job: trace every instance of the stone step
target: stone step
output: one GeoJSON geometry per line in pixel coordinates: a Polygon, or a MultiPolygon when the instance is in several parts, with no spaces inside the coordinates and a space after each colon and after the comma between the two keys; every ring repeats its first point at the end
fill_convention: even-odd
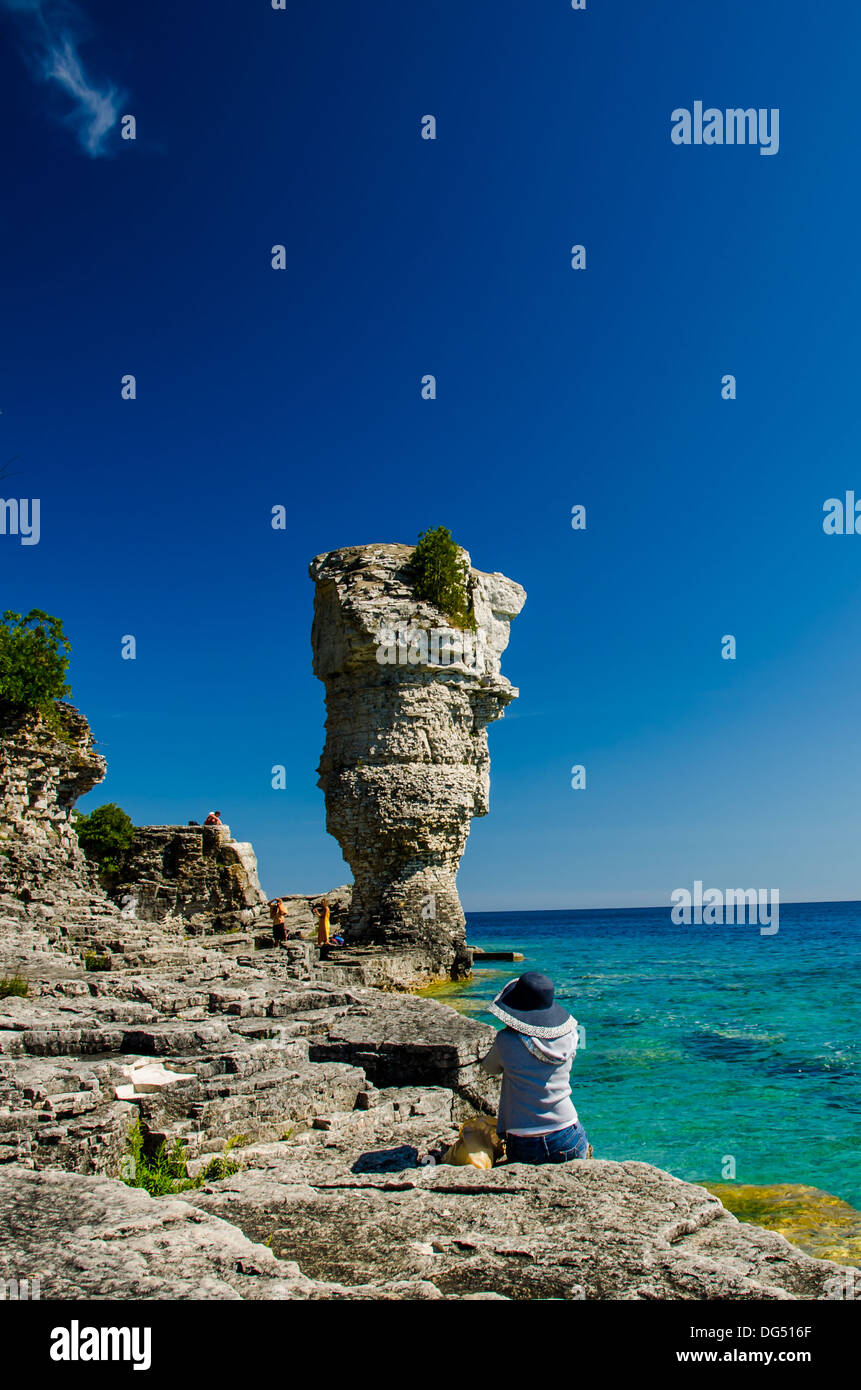
{"type": "Polygon", "coordinates": [[[256,948],[256,937],[250,932],[231,931],[215,935],[202,935],[194,937],[194,945],[201,948],[217,950],[232,955],[254,952],[256,948]]]}
{"type": "Polygon", "coordinates": [[[209,1068],[218,1068],[209,1072],[211,1076],[247,1077],[276,1067],[280,1068],[298,1063],[305,1064],[308,1060],[308,1043],[303,1039],[284,1039],[278,1037],[262,1042],[255,1042],[231,1052],[220,1054],[208,1061],[209,1068]]]}
{"type": "Polygon", "coordinates": [[[358,987],[370,987],[369,971],[366,966],[341,964],[336,965],[328,962],[323,962],[313,967],[313,980],[320,983],[358,987]]]}
{"type": "Polygon", "coordinates": [[[384,1103],[372,1109],[355,1109],[351,1111],[336,1111],[323,1115],[315,1116],[312,1121],[312,1129],[338,1134],[370,1132],[388,1120],[391,1124],[395,1122],[395,1112],[393,1103],[384,1103]]]}
{"type": "Polygon", "coordinates": [[[341,1008],[358,1003],[354,994],[325,987],[321,989],[305,989],[301,991],[281,993],[269,1002],[266,1012],[269,1017],[276,1018],[299,1014],[306,1015],[320,1010],[341,1008]]]}
{"type": "Polygon", "coordinates": [[[361,1069],[342,1064],[321,1066],[294,1060],[288,1064],[250,1072],[244,1075],[224,1073],[197,1077],[196,1081],[174,1085],[157,1094],[141,1096],[136,1101],[143,1121],[149,1133],[175,1133],[179,1122],[190,1121],[193,1129],[209,1138],[242,1133],[254,1138],[280,1138],[284,1129],[296,1124],[309,1125],[316,1115],[355,1109],[357,1098],[368,1084],[361,1069]]]}

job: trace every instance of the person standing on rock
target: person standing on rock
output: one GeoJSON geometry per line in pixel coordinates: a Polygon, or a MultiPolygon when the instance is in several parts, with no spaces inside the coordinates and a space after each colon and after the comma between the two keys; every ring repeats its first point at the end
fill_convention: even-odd
{"type": "Polygon", "coordinates": [[[570,1097],[570,1070],[577,1048],[577,1021],[556,1003],[552,979],[532,970],[506,985],[490,1006],[490,1011],[505,1024],[480,1064],[486,1073],[503,1076],[496,1132],[505,1139],[507,1161],[535,1164],[562,1162],[591,1157],[592,1150],[570,1097]]]}
{"type": "Polygon", "coordinates": [[[330,952],[330,912],[329,905],[325,900],[321,900],[312,909],[317,920],[317,945],[320,950],[321,959],[328,959],[330,952]]]}
{"type": "Polygon", "coordinates": [[[282,898],[270,900],[268,904],[271,916],[273,937],[276,945],[286,944],[286,930],[285,926],[286,912],[282,898]]]}

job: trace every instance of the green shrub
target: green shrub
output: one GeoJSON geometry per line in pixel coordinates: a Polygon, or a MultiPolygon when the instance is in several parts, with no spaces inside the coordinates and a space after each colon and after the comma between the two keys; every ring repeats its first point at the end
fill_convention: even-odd
{"type": "Polygon", "coordinates": [[[27,997],[29,993],[29,984],[26,978],[17,972],[10,976],[0,977],[0,999],[12,996],[21,997],[27,997]]]}
{"type": "MultiPolygon", "coordinates": [[[[177,1138],[169,1150],[164,1139],[152,1155],[144,1153],[144,1136],[139,1119],[131,1128],[128,1138],[128,1152],[121,1164],[121,1178],[128,1186],[142,1188],[154,1197],[198,1189],[206,1182],[219,1181],[240,1171],[240,1165],[222,1156],[214,1156],[199,1175],[191,1179],[187,1172],[187,1155],[183,1141],[177,1138]]],[[[240,1142],[247,1141],[247,1136],[236,1136],[226,1147],[225,1152],[240,1142]]]]}
{"type": "Polygon", "coordinates": [[[218,1181],[231,1176],[240,1171],[240,1165],[234,1161],[217,1156],[212,1159],[198,1179],[192,1180],[193,1184],[199,1186],[204,1182],[218,1181]]]}
{"type": "Polygon", "coordinates": [[[74,813],[74,826],[79,842],[87,857],[98,864],[100,878],[104,885],[110,886],[110,882],[120,871],[125,851],[131,846],[134,836],[134,825],[129,816],[115,803],[109,803],[95,809],[87,815],[79,812],[74,813]]]}
{"type": "Polygon", "coordinates": [[[456,627],[474,629],[476,625],[469,588],[469,569],[460,547],[454,542],[448,529],[438,527],[421,533],[416,547],[410,556],[407,567],[417,597],[430,601],[444,613],[456,627]]]}
{"type": "Polygon", "coordinates": [[[105,971],[110,970],[110,957],[105,955],[101,955],[93,951],[88,951],[83,958],[84,967],[86,971],[105,971]]]}
{"type": "Polygon", "coordinates": [[[0,620],[0,699],[13,706],[49,713],[54,710],[54,702],[72,693],[65,680],[71,648],[60,621],[39,609],[32,609],[25,617],[8,609],[0,620]]]}
{"type": "Polygon", "coordinates": [[[185,1148],[181,1140],[177,1139],[168,1152],[165,1140],[160,1144],[154,1155],[145,1155],[144,1150],[144,1137],[140,1122],[136,1121],[129,1133],[129,1152],[121,1167],[122,1179],[128,1186],[142,1188],[154,1197],[166,1195],[191,1189],[201,1183],[187,1177],[185,1148]]]}

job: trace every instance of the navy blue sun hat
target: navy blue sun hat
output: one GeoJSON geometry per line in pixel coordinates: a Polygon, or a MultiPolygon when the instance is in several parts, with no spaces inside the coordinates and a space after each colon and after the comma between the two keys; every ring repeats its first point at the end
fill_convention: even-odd
{"type": "Polygon", "coordinates": [[[528,1036],[551,1039],[563,1036],[575,1026],[575,1021],[570,1014],[555,1002],[555,992],[552,980],[541,972],[529,971],[517,979],[509,982],[489,1006],[489,1011],[512,1029],[528,1036]]]}

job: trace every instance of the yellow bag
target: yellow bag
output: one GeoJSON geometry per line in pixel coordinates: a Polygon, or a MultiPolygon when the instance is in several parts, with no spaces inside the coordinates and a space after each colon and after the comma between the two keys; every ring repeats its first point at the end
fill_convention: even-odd
{"type": "Polygon", "coordinates": [[[487,1117],[468,1121],[461,1125],[458,1138],[444,1155],[443,1163],[454,1165],[468,1165],[485,1170],[492,1168],[495,1160],[502,1150],[502,1142],[497,1135],[496,1122],[487,1117]]]}

